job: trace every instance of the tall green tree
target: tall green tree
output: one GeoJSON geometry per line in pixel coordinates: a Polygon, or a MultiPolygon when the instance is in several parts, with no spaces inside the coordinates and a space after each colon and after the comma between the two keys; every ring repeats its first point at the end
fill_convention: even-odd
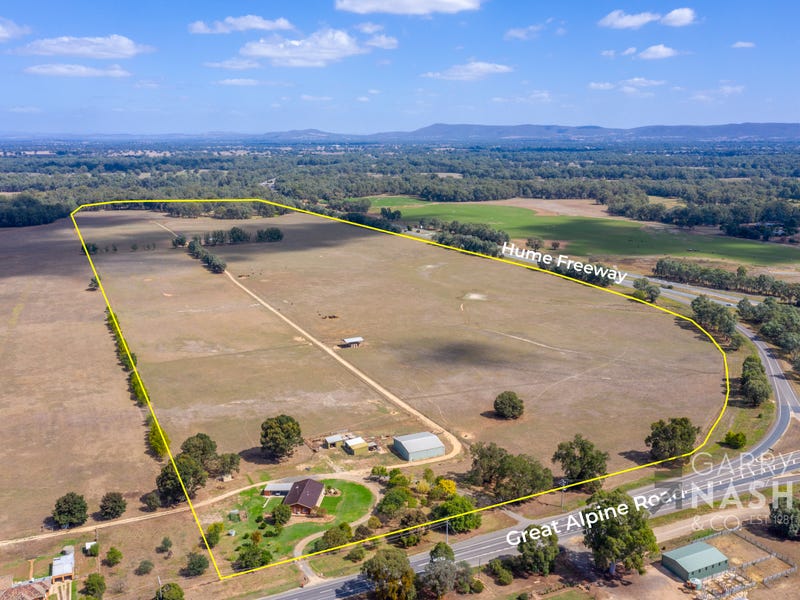
{"type": "Polygon", "coordinates": [[[155,421],[151,420],[148,433],[148,443],[154,454],[160,458],[162,458],[167,455],[170,442],[166,432],[158,427],[155,421]]]}
{"type": "Polygon", "coordinates": [[[633,498],[618,489],[611,491],[598,491],[588,499],[587,504],[590,508],[584,510],[584,518],[587,513],[612,508],[616,509],[623,504],[628,505],[627,514],[621,514],[600,520],[584,530],[584,543],[592,552],[595,564],[600,570],[607,570],[620,561],[628,569],[636,569],[640,574],[644,573],[644,560],[648,553],[658,552],[658,548],[655,537],[648,521],[649,514],[645,509],[636,507],[633,498]]]}
{"type": "Polygon", "coordinates": [[[207,478],[207,473],[195,459],[185,454],[181,454],[175,458],[175,465],[180,475],[180,479],[171,463],[165,465],[156,480],[156,485],[165,504],[172,504],[184,500],[184,493],[181,484],[181,480],[190,498],[194,497],[196,491],[205,485],[207,478]]]}
{"type": "Polygon", "coordinates": [[[300,426],[298,422],[291,416],[282,414],[278,416],[266,419],[261,425],[261,442],[262,452],[268,459],[279,460],[292,454],[295,448],[303,443],[300,426]]]}
{"type": "Polygon", "coordinates": [[[440,599],[453,590],[455,586],[457,571],[458,569],[454,561],[449,559],[432,561],[425,565],[423,572],[418,576],[417,589],[423,597],[440,599]]]}
{"type": "Polygon", "coordinates": [[[551,531],[549,535],[545,535],[542,526],[531,525],[526,530],[528,537],[520,542],[517,547],[519,552],[518,563],[521,569],[527,573],[533,573],[546,576],[553,571],[556,559],[560,551],[558,544],[558,536],[551,531]]]}
{"type": "Polygon", "coordinates": [[[650,449],[650,454],[654,461],[677,457],[687,453],[694,449],[696,437],[700,431],[700,427],[695,427],[687,416],[678,418],[670,418],[667,423],[663,419],[651,424],[651,432],[645,439],[645,443],[650,449]]]}
{"type": "Polygon", "coordinates": [[[494,401],[494,409],[496,414],[505,419],[517,419],[522,416],[524,409],[524,403],[514,391],[504,391],[497,396],[494,401]]]}
{"type": "Polygon", "coordinates": [[[415,576],[407,556],[403,551],[397,548],[382,548],[373,557],[362,564],[361,571],[365,578],[371,581],[375,587],[374,593],[377,600],[414,600],[416,593],[414,582],[415,576]]]}
{"type": "Polygon", "coordinates": [[[495,495],[499,500],[509,500],[524,497],[553,487],[553,475],[551,471],[543,466],[538,460],[531,456],[522,454],[513,456],[509,454],[501,459],[499,476],[494,489],[495,495]]]}
{"type": "Polygon", "coordinates": [[[55,522],[62,527],[69,527],[81,525],[88,519],[88,507],[84,497],[74,492],[70,492],[57,499],[52,515],[55,522]]]}
{"type": "Polygon", "coordinates": [[[125,512],[127,505],[127,503],[123,496],[120,492],[108,492],[102,497],[100,504],[100,514],[103,519],[112,519],[117,518],[125,512]]]}
{"type": "Polygon", "coordinates": [[[450,530],[456,533],[464,533],[481,526],[481,515],[476,512],[470,512],[475,510],[475,506],[469,498],[457,495],[435,507],[431,514],[434,520],[441,519],[447,517],[452,517],[449,521],[449,526],[450,530]]]}
{"type": "Polygon", "coordinates": [[[84,586],[85,593],[88,595],[101,600],[106,590],[106,584],[104,576],[98,573],[91,573],[85,581],[84,586]]]}
{"type": "MultiPolygon", "coordinates": [[[[559,444],[551,460],[560,463],[565,476],[572,482],[588,480],[607,473],[607,461],[609,457],[608,453],[600,451],[595,445],[580,434],[576,434],[573,440],[559,444]]],[[[587,490],[599,490],[602,485],[602,480],[583,485],[587,490]]]]}
{"type": "Polygon", "coordinates": [[[771,532],[783,538],[792,539],[796,539],[800,530],[800,507],[798,507],[796,501],[790,505],[786,497],[779,497],[777,501],[770,504],[770,511],[769,528],[771,532]]]}
{"type": "Polygon", "coordinates": [[[198,433],[185,440],[181,446],[181,451],[190,456],[203,466],[206,471],[210,471],[214,464],[217,458],[217,445],[210,436],[204,433],[198,433]]]}
{"type": "Polygon", "coordinates": [[[156,592],[152,600],[184,600],[185,596],[181,587],[176,583],[167,583],[159,588],[156,592]]]}

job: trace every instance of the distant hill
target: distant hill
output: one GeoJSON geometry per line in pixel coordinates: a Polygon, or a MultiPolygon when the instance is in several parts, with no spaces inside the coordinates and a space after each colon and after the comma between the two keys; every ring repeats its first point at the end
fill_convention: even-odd
{"type": "Polygon", "coordinates": [[[695,142],[712,141],[800,141],[800,123],[746,123],[696,126],[692,125],[655,125],[626,129],[589,126],[537,125],[531,124],[507,125],[452,124],[438,123],[412,131],[398,131],[363,134],[334,133],[315,129],[281,131],[258,134],[245,134],[226,132],[211,132],[204,134],[139,135],[131,134],[106,134],[88,135],[70,134],[58,135],[14,133],[0,133],[0,139],[19,141],[28,140],[91,140],[109,142],[119,142],[131,140],[190,142],[235,142],[296,144],[369,143],[510,143],[522,141],[572,142],[679,141],[695,142]]]}

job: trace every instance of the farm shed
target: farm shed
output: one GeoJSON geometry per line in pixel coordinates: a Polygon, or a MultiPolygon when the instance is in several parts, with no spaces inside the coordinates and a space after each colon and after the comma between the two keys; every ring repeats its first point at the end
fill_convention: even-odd
{"type": "Polygon", "coordinates": [[[336,447],[340,444],[346,439],[344,434],[336,434],[324,438],[324,448],[332,448],[336,447]]]}
{"type": "Polygon", "coordinates": [[[67,554],[56,557],[52,563],[51,582],[56,583],[62,581],[71,581],[74,575],[75,559],[74,554],[67,554]]]}
{"type": "Polygon", "coordinates": [[[729,568],[728,559],[720,550],[704,542],[696,542],[662,554],[662,565],[684,581],[694,578],[701,580],[725,571],[729,568]]]}
{"type": "Polygon", "coordinates": [[[360,336],[355,336],[353,337],[343,338],[342,343],[342,347],[349,348],[354,347],[358,347],[364,342],[364,338],[360,336]]]}
{"type": "Polygon", "coordinates": [[[305,479],[293,483],[288,495],[284,498],[283,503],[291,507],[292,514],[299,515],[309,515],[317,507],[321,504],[324,494],[324,485],[316,480],[310,479],[305,479]]]}
{"type": "Polygon", "coordinates": [[[414,461],[445,455],[445,446],[435,434],[428,432],[421,432],[412,434],[397,436],[394,437],[393,448],[398,455],[405,460],[410,461],[414,461]]]}
{"type": "Polygon", "coordinates": [[[369,446],[365,440],[361,437],[354,437],[356,438],[349,439],[345,441],[345,448],[347,452],[353,455],[362,455],[367,454],[369,450],[369,446]]]}
{"type": "Polygon", "coordinates": [[[279,496],[283,497],[287,496],[291,489],[293,485],[291,482],[285,483],[276,482],[278,483],[269,483],[263,488],[262,493],[263,496],[279,496]]]}

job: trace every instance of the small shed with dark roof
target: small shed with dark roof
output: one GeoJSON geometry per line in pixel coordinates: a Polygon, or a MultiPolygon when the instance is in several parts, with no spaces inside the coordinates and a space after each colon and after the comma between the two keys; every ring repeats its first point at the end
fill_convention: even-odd
{"type": "Polygon", "coordinates": [[[293,515],[309,515],[317,507],[321,504],[324,494],[324,485],[320,482],[309,478],[294,482],[289,492],[284,499],[283,504],[290,506],[293,515]]]}

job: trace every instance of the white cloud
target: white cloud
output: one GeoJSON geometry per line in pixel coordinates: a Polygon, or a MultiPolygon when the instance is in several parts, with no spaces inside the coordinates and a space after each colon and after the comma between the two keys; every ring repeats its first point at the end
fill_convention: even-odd
{"type": "Polygon", "coordinates": [[[0,17],[0,42],[5,42],[10,40],[27,34],[32,31],[29,27],[16,24],[14,21],[0,17]]]}
{"type": "Polygon", "coordinates": [[[455,65],[442,72],[428,72],[423,74],[424,77],[439,79],[463,81],[473,81],[482,79],[490,75],[506,73],[513,71],[510,66],[494,63],[479,61],[473,61],[468,63],[460,65],[455,65]]]}
{"type": "Polygon", "coordinates": [[[367,103],[365,102],[370,102],[370,98],[367,96],[358,96],[356,99],[357,101],[367,103]]]}
{"type": "Polygon", "coordinates": [[[158,82],[150,80],[139,80],[134,86],[135,88],[142,89],[156,89],[160,87],[160,85],[158,82]]]}
{"type": "Polygon", "coordinates": [[[541,24],[534,24],[526,27],[509,29],[504,35],[504,39],[509,40],[529,40],[535,38],[543,30],[545,26],[541,24]]]}
{"type": "Polygon", "coordinates": [[[621,54],[623,56],[627,56],[632,55],[636,53],[637,49],[636,47],[629,47],[622,51],[621,54]]]}
{"type": "Polygon", "coordinates": [[[209,62],[203,63],[205,67],[215,68],[219,68],[231,70],[246,70],[259,68],[260,64],[256,61],[248,59],[238,58],[233,58],[215,62],[209,62]]]}
{"type": "Polygon", "coordinates": [[[38,107],[32,106],[16,106],[8,109],[8,112],[19,114],[34,114],[41,113],[42,109],[38,107]]]}
{"type": "Polygon", "coordinates": [[[381,92],[380,90],[372,88],[374,89],[368,89],[368,94],[375,95],[380,94],[381,92]]]}
{"type": "Polygon", "coordinates": [[[611,58],[615,57],[617,51],[613,50],[603,50],[602,52],[601,50],[601,55],[605,57],[611,58]]]}
{"type": "Polygon", "coordinates": [[[676,56],[679,53],[674,49],[662,44],[657,44],[649,47],[640,53],[639,52],[639,57],[646,60],[663,59],[676,56]]]}
{"type": "Polygon", "coordinates": [[[617,29],[637,29],[651,22],[659,20],[662,16],[656,13],[645,12],[634,14],[628,14],[621,10],[615,10],[602,18],[598,23],[599,26],[617,29]]]}
{"type": "Polygon", "coordinates": [[[729,81],[721,81],[719,86],[715,89],[709,90],[702,90],[694,93],[691,97],[692,100],[708,103],[715,103],[731,96],[738,95],[744,92],[745,86],[736,84],[729,81]]]}
{"type": "Polygon", "coordinates": [[[610,82],[590,82],[587,87],[592,90],[611,90],[616,86],[610,82]]]}
{"type": "Polygon", "coordinates": [[[524,95],[508,97],[493,97],[491,101],[499,103],[547,103],[552,101],[552,94],[547,90],[534,90],[524,95]]]}
{"type": "Polygon", "coordinates": [[[237,86],[246,87],[259,85],[260,82],[258,80],[249,78],[231,78],[220,80],[216,82],[218,85],[233,86],[237,86]]]}
{"type": "Polygon", "coordinates": [[[720,86],[719,93],[724,96],[737,95],[742,93],[745,89],[743,85],[735,85],[725,84],[720,86]]]}
{"type": "Polygon", "coordinates": [[[355,25],[355,28],[362,33],[369,35],[377,33],[383,30],[385,28],[381,25],[370,22],[365,22],[355,25]]]}
{"type": "Polygon", "coordinates": [[[433,13],[445,13],[452,14],[467,10],[477,10],[484,0],[357,0],[336,0],[335,9],[361,14],[376,13],[403,14],[408,15],[427,15],[433,13]]]}
{"type": "Polygon", "coordinates": [[[738,49],[751,48],[753,48],[757,45],[753,42],[745,41],[737,41],[730,47],[738,49]]]}
{"type": "Polygon", "coordinates": [[[289,21],[282,17],[275,20],[268,20],[256,15],[246,15],[239,17],[227,17],[221,21],[214,21],[210,26],[203,21],[195,21],[188,26],[189,32],[195,34],[225,34],[253,30],[273,31],[278,30],[289,30],[294,28],[289,21]]]}
{"type": "Polygon", "coordinates": [[[300,97],[301,100],[309,102],[326,102],[332,100],[332,97],[328,96],[318,96],[306,94],[302,94],[300,97]]]}
{"type": "Polygon", "coordinates": [[[368,46],[384,49],[394,49],[398,47],[398,41],[396,38],[382,34],[374,36],[364,43],[368,46]]]}
{"type": "Polygon", "coordinates": [[[239,51],[243,55],[258,58],[268,58],[274,66],[301,67],[322,67],[347,57],[361,54],[368,51],[359,46],[356,40],[345,31],[333,29],[322,29],[303,39],[290,39],[276,38],[267,40],[263,38],[256,42],[249,42],[239,51]]]}
{"type": "Polygon", "coordinates": [[[660,21],[661,24],[674,27],[688,26],[696,22],[696,14],[694,10],[690,8],[679,8],[673,10],[665,15],[660,21]]]}
{"type": "Polygon", "coordinates": [[[131,76],[131,74],[118,65],[113,65],[103,68],[97,68],[74,64],[43,64],[31,66],[25,69],[25,73],[48,76],[79,77],[105,77],[118,78],[131,76]]]}
{"type": "Polygon", "coordinates": [[[620,82],[620,84],[625,85],[636,87],[650,87],[659,86],[665,84],[666,82],[662,80],[653,80],[640,77],[635,77],[633,78],[627,79],[620,82]]]}
{"type": "Polygon", "coordinates": [[[114,34],[103,37],[74,37],[66,36],[36,40],[19,49],[19,53],[48,56],[72,56],[96,59],[111,59],[130,58],[142,53],[152,51],[153,47],[137,44],[132,40],[124,36],[114,34]]]}

